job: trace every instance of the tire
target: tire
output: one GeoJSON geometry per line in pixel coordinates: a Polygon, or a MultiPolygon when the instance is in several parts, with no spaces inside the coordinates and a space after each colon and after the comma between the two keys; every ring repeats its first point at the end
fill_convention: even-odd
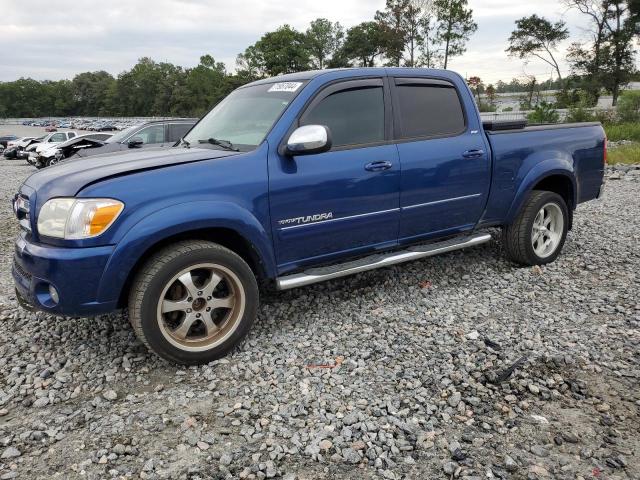
{"type": "Polygon", "coordinates": [[[503,243],[506,257],[516,263],[530,266],[547,264],[553,262],[559,255],[565,242],[569,223],[569,212],[565,200],[559,195],[553,192],[533,190],[528,199],[513,223],[503,228],[503,243]]]}
{"type": "Polygon", "coordinates": [[[129,296],[129,319],[138,338],[152,351],[168,361],[186,365],[197,365],[206,363],[223,357],[239,343],[249,331],[256,317],[259,303],[259,293],[256,279],[251,269],[244,260],[232,251],[217,244],[205,241],[184,241],[173,244],[153,255],[138,272],[132,284],[129,296]]]}
{"type": "Polygon", "coordinates": [[[61,163],[59,162],[61,161],[54,157],[50,157],[52,158],[47,159],[46,164],[47,167],[51,167],[52,166],[61,163]]]}

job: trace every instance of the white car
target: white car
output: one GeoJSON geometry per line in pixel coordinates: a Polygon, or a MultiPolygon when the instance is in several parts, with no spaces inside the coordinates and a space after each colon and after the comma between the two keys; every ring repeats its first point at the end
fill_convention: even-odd
{"type": "Polygon", "coordinates": [[[103,146],[106,140],[113,136],[113,133],[101,132],[96,132],[77,136],[65,142],[59,143],[49,143],[47,148],[43,149],[37,154],[34,165],[38,168],[49,166],[57,163],[78,150],[83,149],[97,148],[103,146]]]}
{"type": "Polygon", "coordinates": [[[72,131],[68,131],[66,132],[54,132],[46,137],[35,149],[35,153],[38,154],[43,151],[48,149],[53,146],[59,144],[77,136],[77,133],[72,131]]]}
{"type": "Polygon", "coordinates": [[[16,147],[20,148],[24,148],[30,140],[32,140],[36,137],[22,137],[12,141],[7,142],[7,148],[16,147]]]}
{"type": "Polygon", "coordinates": [[[50,133],[43,138],[42,141],[28,146],[26,150],[28,154],[27,160],[30,164],[35,165],[38,157],[41,152],[51,146],[59,144],[77,136],[77,133],[72,131],[68,131],[64,132],[54,132],[50,133]]]}

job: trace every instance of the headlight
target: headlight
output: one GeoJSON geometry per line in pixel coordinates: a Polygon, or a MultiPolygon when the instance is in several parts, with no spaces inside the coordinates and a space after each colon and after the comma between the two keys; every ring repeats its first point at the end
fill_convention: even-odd
{"type": "Polygon", "coordinates": [[[46,202],[40,210],[37,223],[39,234],[46,236],[67,239],[83,239],[98,236],[108,229],[123,210],[124,204],[118,200],[108,199],[91,199],[55,198],[46,202]]]}

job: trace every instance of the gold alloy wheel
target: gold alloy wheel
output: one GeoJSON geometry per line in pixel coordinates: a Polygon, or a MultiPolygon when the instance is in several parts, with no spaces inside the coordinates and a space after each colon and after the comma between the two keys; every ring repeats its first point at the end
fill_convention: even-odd
{"type": "Polygon", "coordinates": [[[157,318],[160,329],[166,340],[181,350],[195,352],[208,350],[222,343],[236,330],[245,311],[246,299],[245,291],[237,275],[232,271],[224,266],[212,263],[203,263],[188,267],[177,274],[167,283],[161,293],[157,308],[157,318]]]}

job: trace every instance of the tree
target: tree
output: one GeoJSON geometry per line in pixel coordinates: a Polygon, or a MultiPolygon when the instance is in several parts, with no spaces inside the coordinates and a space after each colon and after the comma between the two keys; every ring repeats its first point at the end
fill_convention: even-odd
{"type": "Polygon", "coordinates": [[[634,39],[638,26],[636,17],[630,7],[633,2],[627,2],[616,0],[564,0],[568,6],[577,10],[590,18],[590,24],[591,42],[586,44],[573,44],[570,49],[568,59],[575,73],[584,73],[587,77],[587,87],[592,97],[598,98],[600,88],[604,88],[612,94],[614,107],[616,105],[622,86],[630,80],[635,71],[634,55],[634,39]]]}
{"type": "Polygon", "coordinates": [[[473,11],[467,8],[467,0],[435,0],[434,3],[438,24],[436,37],[437,43],[444,43],[444,67],[446,70],[450,58],[461,55],[466,51],[466,43],[470,37],[477,29],[477,25],[473,20],[473,11]]]}
{"type": "Polygon", "coordinates": [[[324,18],[320,18],[311,22],[305,34],[305,42],[311,57],[313,66],[318,69],[323,69],[333,56],[341,47],[344,37],[344,31],[342,27],[338,22],[334,23],[324,18]]]}
{"type": "Polygon", "coordinates": [[[494,84],[490,84],[486,87],[485,92],[488,102],[491,106],[495,106],[497,96],[496,92],[496,88],[492,85],[494,84]]]}
{"type": "Polygon", "coordinates": [[[376,11],[375,19],[379,26],[382,38],[382,43],[385,57],[389,60],[389,64],[393,66],[400,66],[402,61],[407,33],[405,22],[405,16],[410,4],[410,0],[387,0],[385,11],[376,11]]]}
{"type": "Polygon", "coordinates": [[[371,21],[364,22],[351,28],[347,31],[347,35],[339,56],[358,66],[365,67],[374,67],[376,58],[382,54],[384,50],[384,35],[381,30],[380,25],[376,22],[371,21]]]}
{"type": "Polygon", "coordinates": [[[631,20],[635,26],[634,30],[636,35],[640,36],[640,0],[628,0],[628,5],[629,11],[631,18],[631,20]]]}
{"type": "Polygon", "coordinates": [[[528,17],[524,17],[516,21],[516,30],[513,31],[508,41],[510,45],[506,50],[510,56],[516,56],[522,59],[528,59],[531,57],[536,57],[553,67],[557,74],[559,79],[563,79],[559,65],[553,53],[561,42],[569,37],[569,32],[564,22],[560,21],[553,23],[535,14],[528,17]]]}
{"type": "Polygon", "coordinates": [[[471,76],[467,81],[467,83],[473,92],[476,94],[478,103],[479,105],[481,102],[481,97],[480,97],[483,87],[483,83],[479,76],[471,76]]]}
{"type": "Polygon", "coordinates": [[[401,62],[408,67],[413,67],[426,64],[430,68],[435,62],[436,58],[434,54],[435,34],[435,12],[433,0],[387,0],[385,11],[377,11],[375,19],[379,23],[384,36],[385,56],[390,59],[393,65],[400,66],[401,62]]]}
{"type": "Polygon", "coordinates": [[[87,72],[81,73],[75,76],[72,81],[72,87],[75,106],[75,113],[82,115],[98,115],[107,113],[110,108],[107,93],[115,82],[114,77],[105,71],[98,71],[94,72],[87,72]]]}
{"type": "Polygon", "coordinates": [[[526,89],[526,94],[520,98],[520,108],[523,110],[530,110],[534,108],[534,104],[537,106],[540,102],[540,95],[541,97],[540,88],[537,79],[534,75],[527,75],[527,81],[524,85],[526,89]],[[537,98],[534,101],[534,96],[537,98]]]}
{"type": "Polygon", "coordinates": [[[256,48],[255,44],[246,48],[244,52],[238,55],[236,60],[237,72],[238,76],[245,79],[248,82],[253,81],[257,79],[262,78],[266,75],[264,60],[260,51],[256,48]]]}
{"type": "Polygon", "coordinates": [[[305,35],[299,32],[288,25],[284,25],[274,31],[264,34],[258,42],[253,46],[256,59],[260,59],[262,63],[261,67],[267,75],[272,76],[288,73],[307,70],[310,64],[310,55],[305,42],[305,35]]]}
{"type": "Polygon", "coordinates": [[[216,61],[211,55],[205,55],[200,58],[199,65],[183,72],[179,67],[168,84],[173,86],[173,95],[171,99],[170,109],[164,111],[170,111],[174,114],[185,114],[193,116],[200,116],[205,113],[231,91],[232,87],[229,83],[224,64],[216,61]]]}
{"type": "Polygon", "coordinates": [[[443,64],[444,56],[442,50],[440,41],[437,34],[438,30],[437,15],[434,0],[426,0],[422,2],[422,16],[419,27],[419,39],[418,48],[420,53],[417,62],[417,66],[424,66],[428,68],[437,68],[443,64]]]}

